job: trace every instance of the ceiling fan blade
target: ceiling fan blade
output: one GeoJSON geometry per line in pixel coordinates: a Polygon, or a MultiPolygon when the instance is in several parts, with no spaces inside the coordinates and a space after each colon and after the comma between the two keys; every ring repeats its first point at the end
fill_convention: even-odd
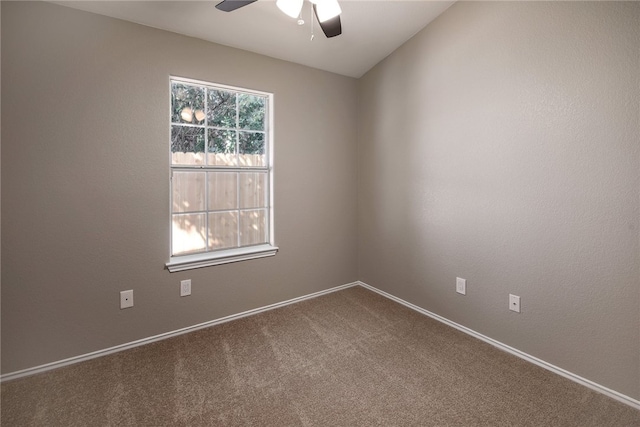
{"type": "Polygon", "coordinates": [[[257,1],[258,0],[223,0],[222,2],[218,3],[215,7],[220,10],[226,12],[230,12],[257,1]]]}
{"type": "Polygon", "coordinates": [[[341,34],[342,32],[340,17],[340,15],[335,16],[335,17],[325,21],[326,22],[321,22],[318,18],[317,12],[315,3],[313,4],[313,8],[316,18],[326,37],[329,38],[337,36],[341,34]]]}

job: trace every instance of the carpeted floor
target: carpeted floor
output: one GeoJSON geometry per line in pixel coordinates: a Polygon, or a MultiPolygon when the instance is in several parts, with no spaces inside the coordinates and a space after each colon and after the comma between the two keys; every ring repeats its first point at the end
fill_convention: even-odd
{"type": "Polygon", "coordinates": [[[640,426],[640,412],[524,361],[358,286],[297,304],[35,376],[1,384],[2,426],[358,426],[640,426]]]}

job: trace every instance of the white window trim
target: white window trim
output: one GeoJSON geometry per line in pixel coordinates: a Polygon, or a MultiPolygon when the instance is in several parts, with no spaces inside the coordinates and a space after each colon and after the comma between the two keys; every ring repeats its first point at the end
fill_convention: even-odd
{"type": "Polygon", "coordinates": [[[166,264],[169,272],[175,272],[230,263],[247,260],[274,256],[277,252],[279,248],[268,244],[253,246],[229,249],[217,254],[211,252],[179,256],[172,257],[171,261],[166,264]]]}
{"type": "MultiPolygon", "coordinates": [[[[269,207],[268,211],[269,223],[269,242],[265,244],[192,254],[172,256],[170,243],[170,259],[165,265],[169,272],[175,272],[230,263],[273,256],[280,250],[274,243],[275,230],[274,225],[274,193],[273,164],[274,158],[273,154],[274,94],[256,90],[225,85],[175,76],[169,76],[169,88],[172,80],[178,80],[197,85],[213,86],[238,92],[262,95],[266,96],[268,101],[268,127],[266,134],[268,139],[267,143],[269,195],[269,207]]],[[[169,166],[172,167],[171,150],[169,150],[169,166]]],[[[169,120],[171,124],[171,108],[169,108],[169,120]]]]}

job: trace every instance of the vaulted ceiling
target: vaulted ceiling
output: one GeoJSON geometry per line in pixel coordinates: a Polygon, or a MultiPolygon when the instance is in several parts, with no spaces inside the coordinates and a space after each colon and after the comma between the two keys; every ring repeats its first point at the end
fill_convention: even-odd
{"type": "Polygon", "coordinates": [[[296,21],[280,11],[273,0],[261,0],[230,13],[219,11],[215,7],[218,1],[55,1],[54,3],[146,25],[253,52],[352,77],[359,77],[409,39],[450,6],[455,1],[397,0],[340,0],[342,11],[341,19],[343,31],[340,36],[327,39],[315,21],[311,19],[311,5],[306,0],[301,14],[306,23],[300,27],[296,21]],[[315,36],[311,41],[312,23],[315,36]]]}

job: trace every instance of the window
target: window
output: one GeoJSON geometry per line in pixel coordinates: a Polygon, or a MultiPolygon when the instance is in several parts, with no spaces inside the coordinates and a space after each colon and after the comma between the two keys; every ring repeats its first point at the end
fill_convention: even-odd
{"type": "Polygon", "coordinates": [[[269,94],[179,78],[171,78],[171,256],[167,267],[170,272],[274,255],[278,248],[274,246],[273,234],[271,113],[273,96],[269,94]]]}

